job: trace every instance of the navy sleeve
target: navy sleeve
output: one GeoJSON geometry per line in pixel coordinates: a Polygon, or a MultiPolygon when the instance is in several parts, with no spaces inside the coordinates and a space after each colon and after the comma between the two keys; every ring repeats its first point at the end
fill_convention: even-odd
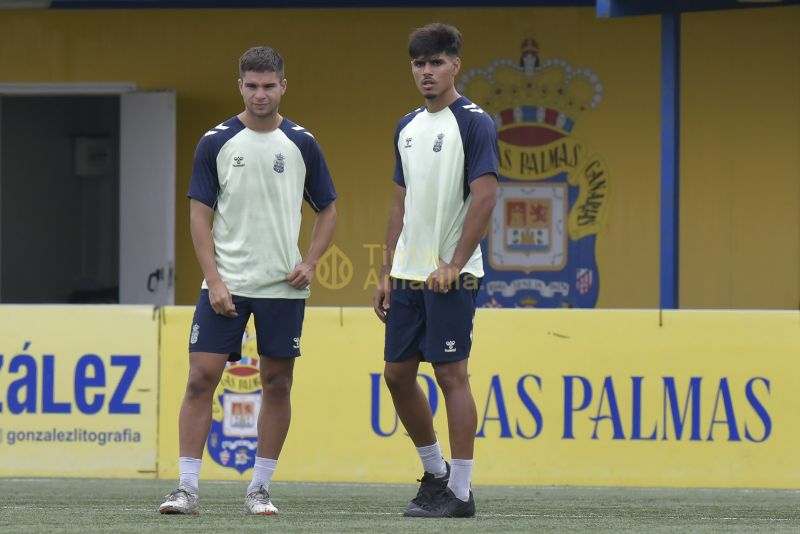
{"type": "Polygon", "coordinates": [[[406,186],[403,171],[402,163],[398,147],[399,139],[399,134],[403,126],[402,120],[398,125],[394,137],[394,142],[395,166],[393,176],[393,181],[398,185],[405,188],[406,186]]]}
{"type": "Polygon", "coordinates": [[[484,113],[480,113],[471,120],[468,127],[465,145],[465,156],[466,176],[468,184],[484,174],[493,174],[498,177],[498,159],[497,136],[494,123],[490,117],[484,113]]]}
{"type": "Polygon", "coordinates": [[[217,170],[216,159],[219,149],[211,139],[211,136],[204,136],[198,144],[195,154],[192,173],[189,186],[188,197],[197,200],[214,209],[217,200],[219,188],[218,172],[217,170]]]}
{"type": "Polygon", "coordinates": [[[301,151],[306,167],[306,174],[304,188],[304,198],[316,213],[323,209],[335,200],[337,196],[327,164],[322,153],[321,149],[315,139],[309,135],[309,139],[304,143],[301,151]]]}

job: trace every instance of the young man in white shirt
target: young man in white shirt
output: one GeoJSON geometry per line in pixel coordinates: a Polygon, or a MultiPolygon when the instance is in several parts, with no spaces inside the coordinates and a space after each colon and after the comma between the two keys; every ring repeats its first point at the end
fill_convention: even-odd
{"type": "Polygon", "coordinates": [[[198,144],[189,190],[190,204],[190,227],[195,251],[205,278],[195,312],[189,342],[190,374],[179,418],[180,450],[178,488],[168,495],[158,511],[168,514],[198,514],[198,481],[202,455],[211,424],[212,398],[228,360],[239,360],[244,329],[252,312],[255,324],[263,395],[258,422],[258,440],[253,477],[244,500],[247,513],[274,516],[278,511],[270,500],[269,487],[289,426],[291,415],[290,395],[295,357],[299,356],[305,302],[317,262],[331,242],[336,220],[335,192],[327,165],[315,138],[306,129],[279,115],[279,104],[287,86],[282,57],[270,47],[256,47],[246,51],[240,59],[239,89],[246,109],[207,132],[198,144]],[[304,198],[317,214],[308,253],[302,258],[297,244],[304,198]]]}
{"type": "Polygon", "coordinates": [[[495,202],[498,163],[496,131],[492,119],[475,104],[457,93],[454,80],[460,68],[461,35],[455,27],[437,23],[414,30],[408,41],[414,80],[426,104],[401,118],[394,137],[396,161],[393,179],[396,187],[389,218],[382,282],[376,290],[373,303],[376,314],[386,325],[384,377],[401,421],[416,447],[425,470],[417,496],[407,506],[403,515],[414,517],[474,517],[475,504],[471,486],[474,441],[477,425],[477,414],[469,383],[468,365],[477,292],[484,273],[480,243],[486,232],[495,202]],[[435,434],[428,401],[416,380],[420,361],[430,362],[445,398],[452,460],[450,464],[445,462],[435,434]]]}

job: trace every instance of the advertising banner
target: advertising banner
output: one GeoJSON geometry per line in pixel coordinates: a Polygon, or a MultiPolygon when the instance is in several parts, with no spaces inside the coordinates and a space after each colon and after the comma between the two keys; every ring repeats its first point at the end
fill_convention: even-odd
{"type": "MultiPolygon", "coordinates": [[[[800,321],[797,312],[532,310],[479,310],[475,320],[475,341],[470,362],[471,383],[478,414],[474,484],[736,487],[784,488],[800,486],[800,470],[793,454],[800,432],[794,421],[800,408],[796,377],[800,371],[800,321]]],[[[307,481],[408,482],[420,477],[419,459],[394,410],[382,376],[383,327],[370,309],[308,308],[294,378],[292,424],[275,479],[307,481]]],[[[202,478],[249,480],[255,451],[256,419],[260,404],[254,332],[245,334],[243,361],[228,366],[216,394],[202,478]]],[[[177,477],[177,416],[186,381],[188,340],[191,327],[192,308],[167,308],[162,335],[162,387],[159,477],[177,477]]],[[[420,366],[419,382],[429,399],[439,440],[449,459],[445,401],[429,364],[420,366]]]]}
{"type": "Polygon", "coordinates": [[[158,340],[159,314],[150,306],[22,306],[0,305],[0,476],[52,476],[154,478],[156,469],[158,340]]]}

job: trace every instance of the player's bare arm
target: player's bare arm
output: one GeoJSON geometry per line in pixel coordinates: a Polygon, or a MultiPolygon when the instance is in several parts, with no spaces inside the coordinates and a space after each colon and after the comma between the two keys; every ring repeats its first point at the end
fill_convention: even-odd
{"type": "Polygon", "coordinates": [[[214,311],[218,314],[233,318],[238,316],[229,291],[219,274],[215,258],[215,253],[212,230],[214,210],[198,200],[190,199],[190,231],[196,255],[209,289],[209,301],[214,311]]]}
{"type": "Polygon", "coordinates": [[[317,213],[317,217],[312,232],[309,250],[305,257],[294,269],[287,277],[287,282],[296,289],[303,289],[309,286],[313,279],[316,265],[323,254],[331,244],[335,228],[337,215],[335,206],[335,202],[332,202],[317,213]]]}
{"type": "Polygon", "coordinates": [[[429,275],[427,283],[432,290],[439,293],[446,293],[457,279],[462,269],[486,234],[493,209],[496,202],[496,194],[497,180],[495,174],[489,173],[481,176],[472,181],[470,185],[472,200],[466,215],[460,240],[450,264],[441,260],[438,268],[429,275]]]}
{"type": "Polygon", "coordinates": [[[406,188],[396,185],[390,212],[386,238],[386,247],[384,251],[383,264],[380,277],[373,298],[374,311],[380,320],[385,323],[386,319],[386,311],[390,308],[391,294],[391,287],[389,276],[391,271],[392,261],[396,245],[403,228],[406,188]]]}

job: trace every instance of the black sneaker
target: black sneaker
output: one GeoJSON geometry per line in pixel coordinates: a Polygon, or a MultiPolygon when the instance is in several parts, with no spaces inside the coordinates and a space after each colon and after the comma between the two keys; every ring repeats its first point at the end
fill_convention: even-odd
{"type": "Polygon", "coordinates": [[[404,511],[403,515],[409,517],[426,517],[429,509],[440,503],[444,498],[449,480],[450,472],[450,464],[445,461],[446,469],[446,473],[444,477],[436,478],[433,473],[425,472],[422,478],[418,480],[420,486],[416,497],[409,502],[404,511]]]}
{"type": "Polygon", "coordinates": [[[475,516],[476,510],[475,503],[472,491],[470,489],[468,501],[463,501],[456,497],[448,487],[444,493],[444,497],[436,503],[431,506],[420,508],[419,513],[414,517],[447,518],[470,518],[475,516]]]}

